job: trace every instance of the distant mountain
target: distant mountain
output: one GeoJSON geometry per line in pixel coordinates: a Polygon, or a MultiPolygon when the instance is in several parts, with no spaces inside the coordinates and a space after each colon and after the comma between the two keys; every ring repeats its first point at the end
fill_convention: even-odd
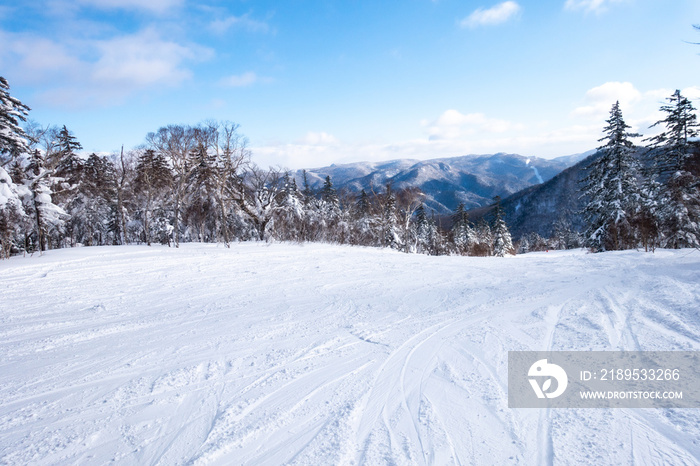
{"type": "MultiPolygon", "coordinates": [[[[584,224],[581,212],[585,206],[580,194],[581,181],[586,174],[586,168],[602,154],[595,152],[563,171],[544,183],[526,188],[502,200],[501,204],[505,214],[505,218],[514,239],[519,239],[522,235],[535,232],[546,238],[551,237],[554,229],[554,224],[561,218],[570,222],[573,229],[579,231],[583,230],[584,224]]],[[[469,210],[469,217],[471,221],[475,222],[482,218],[490,218],[493,209],[493,205],[469,210]]]]}
{"type": "MultiPolygon", "coordinates": [[[[454,211],[461,202],[469,209],[489,205],[495,196],[506,197],[523,189],[546,182],[562,171],[586,157],[590,153],[578,154],[550,159],[500,153],[491,155],[472,155],[450,158],[441,158],[423,161],[408,159],[403,159],[384,162],[364,162],[339,165],[307,170],[307,177],[312,187],[319,188],[326,176],[330,176],[336,188],[358,192],[363,189],[368,190],[383,191],[387,183],[391,182],[394,189],[418,187],[426,194],[425,204],[441,215],[454,211]]],[[[299,170],[294,174],[300,186],[303,172],[299,170]]]]}

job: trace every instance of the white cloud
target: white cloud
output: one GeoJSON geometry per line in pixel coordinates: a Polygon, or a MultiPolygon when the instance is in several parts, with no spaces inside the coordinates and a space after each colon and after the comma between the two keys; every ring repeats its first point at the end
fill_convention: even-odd
{"type": "Polygon", "coordinates": [[[64,45],[46,39],[24,35],[6,33],[0,32],[0,43],[4,44],[0,49],[0,66],[5,69],[11,68],[14,75],[25,83],[42,83],[74,77],[78,77],[85,69],[84,65],[79,58],[71,54],[64,45]]]}
{"type": "Polygon", "coordinates": [[[222,34],[233,28],[242,28],[249,32],[260,32],[264,33],[269,32],[270,29],[268,24],[264,22],[252,19],[247,14],[240,16],[229,16],[225,18],[212,21],[210,25],[213,31],[218,34],[222,34]]]}
{"type": "Polygon", "coordinates": [[[258,81],[258,76],[253,72],[249,71],[244,73],[240,75],[233,75],[226,77],[221,80],[221,84],[225,86],[234,87],[244,87],[252,85],[258,81]]]}
{"type": "Polygon", "coordinates": [[[338,144],[339,141],[332,135],[325,132],[316,132],[310,131],[298,142],[301,144],[311,145],[315,146],[334,145],[338,144]]]}
{"type": "MultiPolygon", "coordinates": [[[[686,88],[681,90],[681,94],[691,100],[700,100],[700,87],[696,86],[691,86],[693,87],[686,88]]],[[[670,93],[665,97],[670,97],[671,93],[670,93]]]]}
{"type": "Polygon", "coordinates": [[[166,13],[181,6],[184,2],[184,0],[149,0],[145,1],[141,0],[79,0],[80,5],[89,6],[101,9],[137,9],[149,11],[153,13],[161,14],[166,13]]]}
{"type": "Polygon", "coordinates": [[[190,44],[182,44],[164,39],[153,29],[149,28],[134,34],[118,36],[108,39],[96,41],[71,38],[69,42],[54,41],[26,34],[0,33],[0,41],[4,45],[0,51],[0,66],[6,68],[11,62],[13,77],[31,83],[40,84],[43,91],[37,95],[37,100],[48,104],[75,107],[112,104],[135,92],[149,88],[178,85],[192,76],[191,70],[185,65],[189,62],[205,60],[214,55],[210,49],[190,44]]]}
{"type": "Polygon", "coordinates": [[[619,101],[622,107],[623,111],[628,108],[633,104],[641,100],[642,96],[641,92],[636,89],[632,83],[628,82],[608,82],[587,91],[585,97],[585,105],[578,107],[573,111],[573,115],[598,118],[607,114],[615,102],[619,101]]]}
{"type": "Polygon", "coordinates": [[[582,10],[587,13],[591,12],[599,14],[607,10],[607,6],[612,3],[618,3],[625,0],[567,0],[565,4],[565,9],[576,11],[577,10],[582,10]]]}
{"type": "Polygon", "coordinates": [[[92,76],[95,82],[106,83],[118,83],[129,88],[140,88],[156,84],[175,85],[191,77],[191,71],[181,65],[188,60],[200,60],[212,55],[210,50],[195,46],[185,46],[170,41],[162,40],[154,30],[148,29],[135,34],[97,42],[97,48],[101,56],[94,65],[92,76]]]}
{"type": "Polygon", "coordinates": [[[502,119],[492,118],[488,117],[482,113],[477,113],[463,114],[456,110],[450,109],[441,114],[432,124],[424,120],[421,125],[428,128],[428,132],[430,140],[445,139],[455,139],[473,135],[479,133],[504,133],[510,131],[522,129],[522,125],[517,125],[502,119]]]}
{"type": "MultiPolygon", "coordinates": [[[[631,126],[631,131],[642,133],[646,137],[657,134],[662,128],[648,126],[665,117],[657,110],[674,91],[669,89],[640,91],[630,82],[608,82],[587,91],[583,97],[585,104],[551,122],[535,121],[519,122],[481,113],[462,113],[454,109],[447,110],[432,119],[423,119],[415,129],[416,135],[423,131],[424,137],[394,141],[377,141],[350,143],[338,140],[329,134],[310,132],[291,143],[272,143],[251,147],[255,161],[264,165],[280,165],[293,169],[325,166],[334,163],[346,163],[362,161],[381,161],[401,158],[422,159],[503,152],[547,158],[585,152],[598,146],[612,104],[617,100],[621,102],[626,123],[631,126]]],[[[696,86],[680,90],[682,94],[690,98],[700,98],[700,87],[696,86]]],[[[641,138],[634,141],[641,143],[641,138]]]]}
{"type": "Polygon", "coordinates": [[[513,1],[506,1],[488,9],[479,8],[461,21],[460,26],[464,28],[468,27],[472,28],[480,26],[486,26],[504,23],[517,15],[521,12],[521,8],[519,4],[513,1]]]}

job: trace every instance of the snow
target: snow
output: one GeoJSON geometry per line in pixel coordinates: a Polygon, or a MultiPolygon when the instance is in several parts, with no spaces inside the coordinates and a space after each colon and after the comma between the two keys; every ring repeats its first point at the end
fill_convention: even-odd
{"type": "Polygon", "coordinates": [[[539,172],[536,166],[532,165],[530,165],[530,159],[528,158],[525,163],[532,169],[537,179],[540,184],[544,183],[544,181],[539,172]]]}
{"type": "Polygon", "coordinates": [[[224,246],[185,244],[179,249],[155,246],[92,247],[50,251],[42,256],[10,258],[0,264],[0,463],[15,464],[185,464],[581,464],[697,464],[700,460],[700,414],[697,410],[625,409],[508,409],[507,404],[507,350],[700,350],[700,252],[693,250],[588,254],[581,251],[534,253],[508,258],[439,257],[403,254],[388,250],[320,245],[243,243],[224,246]]]}

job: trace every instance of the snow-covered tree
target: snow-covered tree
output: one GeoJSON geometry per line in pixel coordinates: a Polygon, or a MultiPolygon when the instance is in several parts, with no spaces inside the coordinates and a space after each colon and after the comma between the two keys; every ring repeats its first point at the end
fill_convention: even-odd
{"type": "Polygon", "coordinates": [[[695,109],[689,99],[681,95],[677,89],[672,96],[668,98],[668,104],[662,106],[660,110],[666,114],[665,118],[656,122],[651,127],[662,125],[666,128],[662,133],[649,139],[651,148],[648,153],[652,159],[650,180],[647,184],[648,211],[649,221],[657,221],[660,232],[661,246],[673,248],[700,246],[700,180],[690,169],[692,155],[697,146],[691,140],[698,136],[698,124],[695,109]]]}
{"type": "Polygon", "coordinates": [[[439,250],[439,245],[440,241],[438,229],[433,217],[428,217],[424,204],[421,203],[415,213],[415,226],[416,248],[416,252],[432,255],[437,255],[439,250]]]}
{"type": "Polygon", "coordinates": [[[190,162],[191,151],[196,145],[196,134],[194,128],[180,125],[170,125],[165,127],[161,127],[157,132],[149,133],[146,137],[149,148],[162,155],[169,163],[172,173],[172,181],[170,194],[173,214],[173,230],[175,247],[179,247],[181,228],[182,211],[185,203],[191,175],[195,168],[190,162]]]}
{"type": "Polygon", "coordinates": [[[293,241],[302,241],[302,227],[304,219],[304,207],[301,198],[301,194],[295,180],[288,170],[282,176],[282,193],[280,203],[280,208],[277,212],[274,221],[276,238],[293,241]]]}
{"type": "Polygon", "coordinates": [[[340,205],[338,195],[329,175],[327,175],[323,185],[319,193],[320,197],[316,203],[316,209],[319,215],[320,224],[323,231],[323,240],[337,242],[337,227],[340,219],[341,213],[340,205]]]}
{"type": "Polygon", "coordinates": [[[106,158],[92,153],[84,163],[82,187],[80,194],[83,198],[84,212],[83,220],[84,236],[80,241],[87,245],[119,244],[119,232],[110,227],[119,221],[115,216],[116,212],[117,196],[115,182],[115,166],[106,158]],[[108,240],[110,232],[114,233],[114,237],[108,240]]]}
{"type": "Polygon", "coordinates": [[[275,169],[264,170],[250,163],[246,168],[245,174],[239,178],[236,185],[232,187],[230,193],[239,210],[251,223],[255,231],[256,239],[265,241],[269,227],[278,211],[282,209],[283,192],[281,188],[281,174],[275,169]]]}
{"type": "Polygon", "coordinates": [[[512,242],[512,238],[505,221],[505,216],[500,203],[500,196],[495,198],[494,220],[493,233],[493,253],[495,256],[502,257],[513,254],[515,253],[512,242]]]}
{"type": "Polygon", "coordinates": [[[635,234],[632,220],[639,207],[640,199],[637,182],[638,170],[638,162],[634,154],[635,148],[630,138],[640,136],[627,130],[631,127],[625,123],[619,103],[617,101],[612,107],[607,125],[604,129],[605,136],[599,140],[606,143],[597,149],[603,154],[589,166],[587,175],[584,179],[583,195],[587,202],[584,213],[588,227],[585,234],[587,245],[596,251],[617,250],[635,246],[635,234]]]}
{"type": "Polygon", "coordinates": [[[475,237],[476,233],[471,224],[468,218],[464,204],[460,203],[452,218],[453,222],[452,231],[452,240],[458,254],[464,255],[468,254],[471,246],[475,241],[475,237]]]}
{"type": "Polygon", "coordinates": [[[51,189],[57,182],[52,170],[46,168],[43,155],[36,149],[30,157],[25,174],[25,184],[28,189],[23,200],[25,211],[33,217],[34,231],[36,238],[36,242],[33,248],[44,252],[52,243],[57,243],[62,235],[65,222],[69,217],[64,210],[53,202],[51,189]]]}
{"type": "Polygon", "coordinates": [[[22,224],[26,217],[22,202],[22,198],[26,193],[26,188],[21,185],[16,185],[6,170],[0,165],[0,259],[9,257],[13,248],[15,239],[21,231],[22,224]]]}
{"type": "Polygon", "coordinates": [[[161,228],[165,222],[160,221],[158,216],[152,216],[158,209],[162,215],[163,193],[171,186],[172,174],[163,155],[151,149],[147,149],[140,156],[135,168],[136,175],[134,188],[140,199],[142,208],[141,217],[143,228],[143,239],[150,247],[153,236],[161,236],[161,228]]]}
{"type": "Polygon", "coordinates": [[[20,121],[25,122],[30,108],[17,99],[10,95],[10,87],[7,81],[4,77],[0,76],[0,166],[5,166],[13,159],[29,152],[29,139],[27,135],[20,125],[20,121]]]}
{"type": "Polygon", "coordinates": [[[381,230],[382,246],[396,249],[401,249],[403,245],[401,231],[398,222],[396,198],[390,183],[389,183],[383,196],[381,220],[381,230]]]}
{"type": "Polygon", "coordinates": [[[476,229],[476,234],[474,240],[470,243],[469,254],[475,256],[489,256],[493,255],[494,237],[492,229],[486,221],[482,218],[477,224],[476,229]]]}
{"type": "Polygon", "coordinates": [[[356,199],[352,213],[352,233],[349,239],[350,244],[354,244],[370,246],[376,246],[380,245],[377,234],[379,227],[380,219],[376,212],[376,206],[372,199],[377,197],[373,192],[372,198],[363,188],[356,199]]]}
{"type": "Polygon", "coordinates": [[[242,216],[238,215],[238,211],[232,198],[238,195],[237,189],[240,185],[239,181],[244,168],[250,163],[250,152],[247,145],[248,141],[239,131],[239,125],[231,122],[222,122],[216,126],[215,136],[216,140],[213,148],[216,153],[216,168],[214,172],[215,188],[215,196],[218,207],[218,214],[220,225],[220,237],[224,244],[228,247],[234,232],[247,230],[246,222],[242,216]]]}

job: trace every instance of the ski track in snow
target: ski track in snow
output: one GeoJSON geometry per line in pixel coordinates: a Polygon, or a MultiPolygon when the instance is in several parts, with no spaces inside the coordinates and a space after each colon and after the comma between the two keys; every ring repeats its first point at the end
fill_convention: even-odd
{"type": "Polygon", "coordinates": [[[507,351],[515,350],[700,350],[700,252],[694,251],[621,252],[593,255],[580,251],[537,253],[502,259],[406,255],[387,250],[335,246],[244,243],[231,246],[186,244],[179,249],[138,246],[70,249],[0,262],[0,464],[318,464],[697,464],[700,460],[700,414],[699,410],[623,409],[509,409],[507,405],[507,351]]]}

